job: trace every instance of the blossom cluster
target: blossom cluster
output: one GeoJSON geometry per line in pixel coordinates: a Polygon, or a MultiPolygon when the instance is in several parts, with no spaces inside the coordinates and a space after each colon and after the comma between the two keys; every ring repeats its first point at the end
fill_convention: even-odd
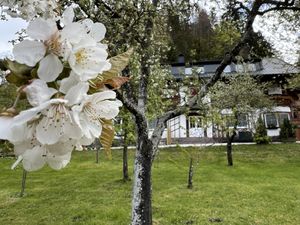
{"type": "Polygon", "coordinates": [[[28,21],[35,17],[37,15],[43,15],[44,18],[52,18],[56,17],[55,9],[58,8],[57,2],[54,0],[2,0],[1,2],[1,6],[4,6],[4,11],[9,15],[13,17],[19,17],[23,19],[28,21]]]}
{"type": "Polygon", "coordinates": [[[115,92],[108,90],[102,90],[93,94],[89,94],[89,80],[96,78],[100,74],[110,69],[111,65],[107,59],[106,45],[99,42],[104,38],[106,30],[104,25],[100,23],[94,23],[88,19],[78,22],[73,22],[74,13],[72,8],[67,8],[59,20],[37,18],[30,22],[27,29],[27,33],[30,38],[14,46],[13,53],[15,60],[36,70],[36,78],[31,80],[29,84],[22,86],[22,91],[26,93],[27,100],[32,107],[13,117],[7,116],[0,117],[0,139],[5,139],[14,144],[15,155],[20,156],[13,167],[23,160],[23,167],[28,171],[38,170],[47,164],[54,169],[60,169],[66,166],[70,160],[71,154],[74,149],[80,149],[82,145],[88,145],[101,135],[103,121],[112,119],[117,116],[121,102],[117,100],[115,92]]]}

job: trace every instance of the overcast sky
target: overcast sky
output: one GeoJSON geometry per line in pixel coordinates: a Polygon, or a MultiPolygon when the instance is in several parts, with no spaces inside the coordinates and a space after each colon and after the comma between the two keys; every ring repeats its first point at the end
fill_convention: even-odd
{"type": "MultiPolygon", "coordinates": [[[[280,26],[278,27],[277,32],[273,30],[268,29],[268,27],[263,27],[259,22],[259,18],[254,25],[255,30],[260,30],[269,42],[273,43],[276,50],[278,50],[284,60],[290,63],[296,63],[299,56],[297,52],[300,48],[300,32],[296,33],[290,32],[285,32],[284,28],[280,26]]],[[[23,28],[26,28],[27,24],[24,20],[17,18],[11,18],[7,21],[0,20],[0,58],[4,53],[11,52],[12,46],[8,41],[15,39],[15,33],[23,28]]],[[[208,4],[202,7],[207,9],[208,4]]],[[[275,21],[268,21],[269,24],[275,21]]]]}
{"type": "Polygon", "coordinates": [[[7,41],[13,40],[15,37],[15,33],[23,28],[26,28],[27,24],[24,20],[17,18],[12,18],[14,19],[10,19],[7,21],[0,20],[0,53],[2,52],[11,51],[12,47],[12,45],[7,41]]]}

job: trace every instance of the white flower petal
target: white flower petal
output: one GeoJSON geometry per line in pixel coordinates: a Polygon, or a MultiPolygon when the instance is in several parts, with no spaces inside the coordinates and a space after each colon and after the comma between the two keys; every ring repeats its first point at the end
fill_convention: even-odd
{"type": "Polygon", "coordinates": [[[55,80],[63,70],[63,65],[62,63],[57,56],[53,54],[49,54],[49,55],[42,59],[39,65],[38,71],[37,71],[39,78],[47,82],[50,82],[55,80]]]}
{"type": "Polygon", "coordinates": [[[81,42],[79,42],[73,46],[73,50],[76,51],[77,51],[83,48],[89,48],[97,46],[97,42],[92,37],[88,35],[83,35],[80,41],[81,42]]]}
{"type": "Polygon", "coordinates": [[[14,118],[14,125],[23,124],[33,119],[43,110],[49,106],[52,102],[51,100],[46,102],[38,106],[24,111],[21,111],[20,114],[15,117],[14,118]]]}
{"type": "Polygon", "coordinates": [[[87,93],[89,89],[89,84],[86,82],[81,82],[71,88],[70,89],[65,96],[65,99],[68,100],[68,105],[71,106],[75,104],[79,104],[87,93]]]}
{"type": "Polygon", "coordinates": [[[114,91],[109,90],[100,92],[90,95],[89,94],[88,101],[95,102],[93,103],[97,104],[102,101],[104,100],[111,99],[115,99],[116,97],[116,93],[114,91]]]}
{"type": "Polygon", "coordinates": [[[13,143],[14,145],[14,153],[16,156],[20,156],[23,155],[26,150],[31,149],[39,144],[40,143],[35,142],[33,143],[32,144],[31,139],[27,139],[27,140],[19,142],[13,143]]]}
{"type": "Polygon", "coordinates": [[[63,79],[64,80],[61,80],[59,91],[62,93],[66,94],[72,87],[79,83],[78,75],[76,75],[72,70],[69,77],[68,75],[68,77],[63,79]]]}
{"type": "Polygon", "coordinates": [[[119,108],[121,105],[119,101],[115,101],[105,100],[100,103],[96,105],[94,105],[94,107],[97,112],[97,114],[100,118],[111,119],[115,118],[118,114],[119,112],[119,108]]]}
{"type": "MultiPolygon", "coordinates": [[[[95,141],[95,137],[89,138],[88,138],[85,136],[84,136],[78,141],[77,145],[81,145],[79,146],[84,145],[86,145],[84,146],[90,145],[95,141]]],[[[77,147],[76,150],[78,150],[77,147]]],[[[101,131],[100,132],[101,134],[101,131]]]]}
{"type": "Polygon", "coordinates": [[[15,117],[14,118],[14,124],[23,124],[31,120],[37,116],[37,114],[41,111],[36,107],[34,108],[33,108],[23,111],[19,112],[21,113],[15,117]]]}
{"type": "Polygon", "coordinates": [[[99,123],[95,123],[94,121],[85,120],[86,123],[85,124],[86,128],[85,126],[85,129],[89,129],[88,130],[93,137],[98,138],[100,137],[102,130],[102,126],[100,122],[99,123]]]}
{"type": "Polygon", "coordinates": [[[73,8],[72,7],[68,7],[68,9],[67,7],[63,13],[61,21],[62,22],[64,26],[66,26],[72,23],[75,15],[74,12],[73,8]]]}
{"type": "Polygon", "coordinates": [[[94,22],[90,19],[85,19],[79,22],[83,25],[83,26],[86,32],[86,33],[90,32],[92,25],[93,27],[94,22]]]}
{"type": "Polygon", "coordinates": [[[93,38],[98,42],[105,38],[106,29],[105,26],[101,23],[94,23],[91,28],[89,35],[93,38]]]}
{"type": "Polygon", "coordinates": [[[27,29],[27,33],[29,36],[30,37],[37,40],[41,40],[45,41],[50,39],[52,35],[53,35],[57,32],[58,32],[57,26],[54,20],[45,20],[41,18],[37,18],[35,19],[29,23],[29,25],[27,29]]]}
{"type": "Polygon", "coordinates": [[[61,32],[61,36],[62,40],[65,40],[73,44],[79,43],[81,39],[82,39],[86,32],[85,33],[85,29],[83,25],[79,23],[71,23],[64,27],[62,31],[61,32]]]}
{"type": "Polygon", "coordinates": [[[23,166],[25,170],[31,172],[31,171],[35,171],[41,169],[45,164],[45,158],[46,150],[44,146],[37,146],[32,149],[30,149],[26,150],[24,154],[22,155],[23,157],[23,166]]]}
{"type": "Polygon", "coordinates": [[[53,169],[58,170],[62,169],[63,168],[70,162],[71,156],[71,152],[68,153],[64,155],[54,155],[50,153],[47,154],[46,159],[47,164],[53,169]]]}
{"type": "Polygon", "coordinates": [[[62,128],[63,124],[62,126],[61,118],[57,118],[57,123],[54,122],[56,121],[50,122],[48,121],[52,119],[51,118],[47,118],[45,115],[42,120],[39,123],[36,128],[36,137],[39,142],[43,144],[47,144],[49,145],[57,143],[62,136],[63,135],[62,128]]]}
{"type": "Polygon", "coordinates": [[[74,123],[65,123],[63,129],[64,134],[68,137],[70,138],[77,139],[81,138],[83,134],[81,129],[74,123]]]}
{"type": "Polygon", "coordinates": [[[40,42],[36,41],[25,40],[20,43],[15,45],[13,49],[13,54],[16,61],[20,63],[25,64],[32,67],[36,65],[36,63],[40,61],[44,56],[46,52],[46,49],[44,44],[40,42]]]}
{"type": "Polygon", "coordinates": [[[54,155],[64,155],[70,152],[74,149],[76,142],[76,140],[70,140],[63,142],[59,142],[52,145],[47,145],[47,152],[48,152],[54,155]]]}
{"type": "Polygon", "coordinates": [[[27,124],[17,124],[19,125],[12,124],[12,126],[9,132],[9,138],[8,140],[13,143],[22,142],[26,141],[28,138],[28,131],[27,124]]]}
{"type": "Polygon", "coordinates": [[[53,88],[48,88],[48,87],[45,81],[39,79],[35,79],[30,85],[26,86],[26,88],[22,89],[25,91],[27,98],[29,102],[32,106],[37,106],[48,100],[56,93],[57,93],[57,90],[53,88]]]}
{"type": "Polygon", "coordinates": [[[11,132],[10,129],[11,131],[11,126],[13,122],[13,117],[1,116],[0,119],[0,139],[5,140],[7,140],[11,138],[10,136],[11,132]]]}

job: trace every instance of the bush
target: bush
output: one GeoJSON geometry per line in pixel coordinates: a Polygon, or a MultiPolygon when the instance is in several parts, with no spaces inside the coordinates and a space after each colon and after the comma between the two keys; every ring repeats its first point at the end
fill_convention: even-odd
{"type": "Polygon", "coordinates": [[[258,144],[269,144],[271,142],[271,138],[267,136],[267,130],[263,121],[259,116],[259,120],[258,118],[256,126],[256,131],[254,135],[254,141],[258,144]]]}
{"type": "Polygon", "coordinates": [[[295,137],[294,127],[293,126],[287,118],[285,118],[282,125],[280,127],[280,138],[283,139],[287,139],[295,137]]]}

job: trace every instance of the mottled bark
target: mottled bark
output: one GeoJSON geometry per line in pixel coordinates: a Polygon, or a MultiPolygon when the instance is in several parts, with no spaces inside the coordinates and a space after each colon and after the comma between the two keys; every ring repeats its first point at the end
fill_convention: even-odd
{"type": "Polygon", "coordinates": [[[129,179],[128,168],[128,151],[127,136],[127,132],[125,132],[124,134],[124,138],[123,155],[123,180],[126,181],[131,180],[129,179]]]}
{"type": "Polygon", "coordinates": [[[153,143],[149,140],[148,135],[147,123],[146,122],[145,117],[136,116],[137,132],[137,147],[135,160],[134,167],[134,178],[132,210],[132,225],[152,225],[152,204],[151,206],[152,198],[151,172],[152,162],[153,143]]]}
{"type": "Polygon", "coordinates": [[[25,192],[26,183],[27,175],[28,172],[24,169],[23,170],[22,179],[21,188],[20,197],[23,197],[25,192]]]}
{"type": "Polygon", "coordinates": [[[233,166],[232,148],[232,143],[237,133],[236,132],[237,129],[239,116],[237,112],[234,112],[234,125],[231,135],[229,131],[228,130],[226,135],[227,139],[227,146],[226,144],[227,152],[227,156],[228,166],[233,166]]]}
{"type": "Polygon", "coordinates": [[[98,146],[96,149],[96,162],[98,165],[99,161],[99,150],[100,150],[98,146]]]}
{"type": "Polygon", "coordinates": [[[190,189],[194,188],[193,187],[193,159],[191,156],[189,166],[188,179],[188,183],[187,187],[190,189]]]}
{"type": "Polygon", "coordinates": [[[233,166],[232,148],[232,143],[234,138],[236,134],[236,132],[234,132],[234,133],[230,135],[228,131],[227,138],[227,146],[226,144],[227,152],[227,158],[228,166],[233,166]]]}

